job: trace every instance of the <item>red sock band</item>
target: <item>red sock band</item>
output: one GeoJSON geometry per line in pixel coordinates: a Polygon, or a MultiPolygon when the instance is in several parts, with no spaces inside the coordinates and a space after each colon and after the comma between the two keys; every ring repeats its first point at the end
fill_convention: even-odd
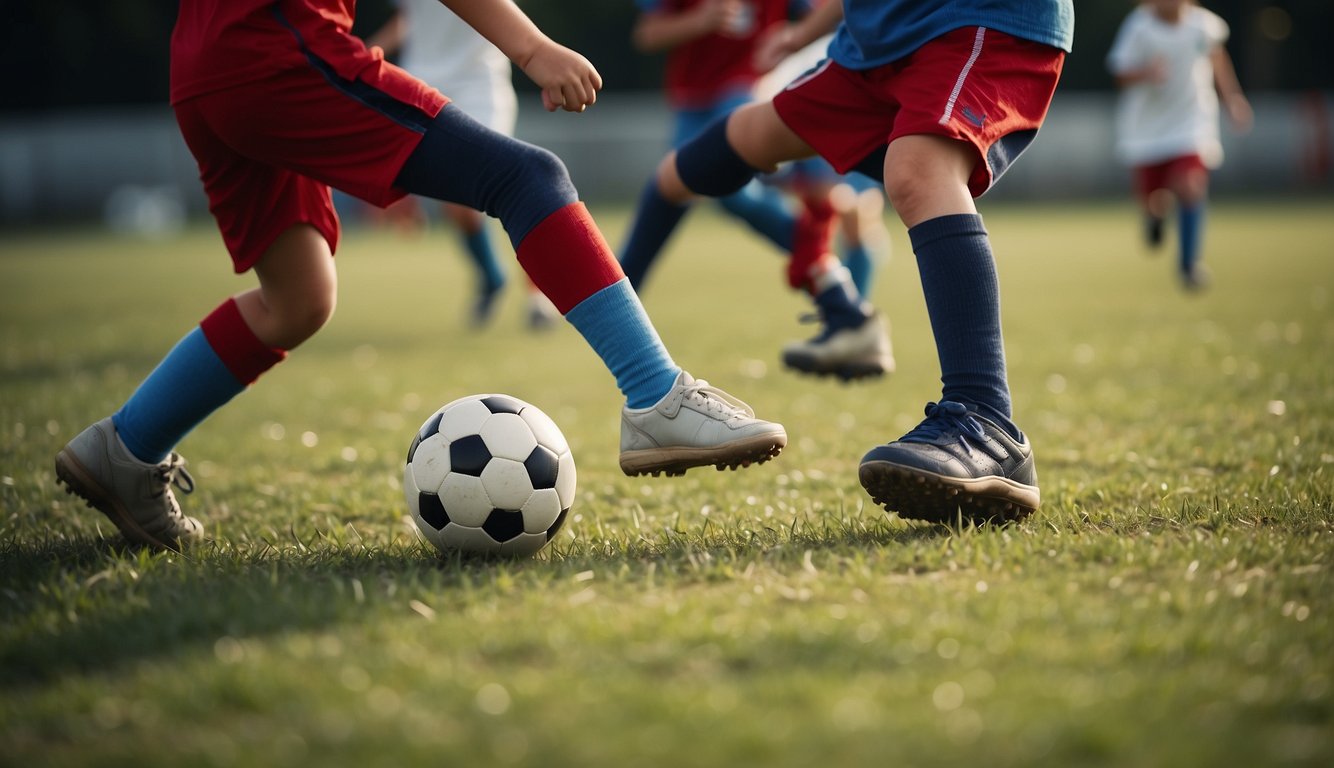
{"type": "Polygon", "coordinates": [[[552,302],[562,315],[596,292],[624,278],[624,273],[603,236],[582,202],[575,202],[555,211],[531,230],[517,248],[517,259],[532,281],[552,302]]]}
{"type": "Polygon", "coordinates": [[[210,345],[224,364],[240,383],[247,386],[254,381],[264,372],[283,360],[288,355],[285,350],[269,347],[257,338],[244,319],[234,299],[228,299],[200,322],[200,327],[210,345]]]}
{"type": "Polygon", "coordinates": [[[795,289],[811,289],[811,271],[830,251],[836,213],[828,199],[804,199],[804,209],[796,224],[792,253],[788,266],[788,284],[795,289]]]}

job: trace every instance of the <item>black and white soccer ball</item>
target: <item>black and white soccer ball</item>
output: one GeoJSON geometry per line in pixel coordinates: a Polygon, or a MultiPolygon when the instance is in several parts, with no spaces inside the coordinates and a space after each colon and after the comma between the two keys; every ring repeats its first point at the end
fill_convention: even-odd
{"type": "Polygon", "coordinates": [[[460,398],[438,409],[424,424],[411,442],[404,472],[404,494],[412,516],[424,536],[442,552],[473,552],[530,555],[541,549],[562,527],[574,498],[576,483],[575,463],[567,441],[555,423],[540,409],[515,397],[499,394],[482,394],[460,398]]]}

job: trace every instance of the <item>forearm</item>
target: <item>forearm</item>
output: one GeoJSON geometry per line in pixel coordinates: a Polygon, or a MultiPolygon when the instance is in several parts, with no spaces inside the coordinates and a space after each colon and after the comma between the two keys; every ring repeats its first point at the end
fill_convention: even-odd
{"type": "Polygon", "coordinates": [[[443,4],[504,53],[512,61],[523,69],[536,50],[550,40],[512,0],[440,0],[443,4]]]}
{"type": "Polygon", "coordinates": [[[1215,86],[1223,99],[1228,100],[1244,97],[1241,87],[1230,58],[1221,47],[1216,49],[1211,56],[1213,66],[1215,86]]]}

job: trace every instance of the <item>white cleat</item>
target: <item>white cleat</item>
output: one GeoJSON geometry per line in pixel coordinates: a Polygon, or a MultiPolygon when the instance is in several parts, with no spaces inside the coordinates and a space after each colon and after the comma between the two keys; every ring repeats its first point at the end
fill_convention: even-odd
{"type": "Polygon", "coordinates": [[[783,348],[782,359],[787,367],[806,373],[835,376],[845,381],[893,373],[895,366],[887,322],[878,310],[864,319],[860,326],[837,329],[826,329],[812,339],[790,343],[783,348]]]}
{"type": "Polygon", "coordinates": [[[764,462],[779,454],[788,441],[783,425],[758,419],[750,407],[719,389],[682,371],[667,394],[652,407],[640,409],[623,408],[621,424],[620,466],[627,475],[659,474],[678,475],[693,467],[712,465],[719,469],[740,467],[764,462]]]}
{"type": "Polygon", "coordinates": [[[130,543],[158,549],[177,550],[203,540],[203,527],[197,519],[183,515],[172,490],[172,484],[189,494],[194,488],[193,479],[186,470],[184,459],[174,452],[160,464],[149,464],[134,457],[118,437],[113,421],[108,417],[90,426],[68,443],[55,457],[55,468],[58,480],[66,486],[69,492],[82,498],[92,507],[106,514],[130,543]]]}

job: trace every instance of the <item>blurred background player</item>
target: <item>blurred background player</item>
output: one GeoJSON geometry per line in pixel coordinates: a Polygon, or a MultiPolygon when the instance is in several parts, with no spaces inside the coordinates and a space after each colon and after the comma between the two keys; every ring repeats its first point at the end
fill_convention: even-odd
{"type": "MultiPolygon", "coordinates": [[[[676,474],[697,466],[737,467],[765,461],[787,444],[783,426],[755,418],[749,407],[680,369],[671,358],[557,156],[489,129],[353,36],[354,0],[182,0],[171,42],[171,100],[184,140],[197,161],[210,208],[238,274],[253,270],[260,284],[224,301],[183,337],[116,412],[86,428],[57,453],[56,478],[112,520],[130,542],[156,548],[177,548],[203,539],[203,525],[182,513],[171,486],[190,492],[194,483],[174,448],[186,435],[327,323],[336,304],[337,280],[334,257],[340,229],[329,191],[332,185],[382,207],[410,193],[465,205],[501,219],[525,271],[602,359],[625,399],[621,412],[619,465],[626,474],[676,474]]],[[[444,0],[445,4],[507,55],[539,86],[545,109],[581,112],[595,101],[602,79],[585,57],[548,39],[511,0],[444,0]]]]}
{"type": "MultiPolygon", "coordinates": [[[[802,212],[794,217],[779,190],[753,180],[718,199],[724,210],[743,221],[790,256],[787,271],[789,286],[813,295],[823,326],[815,338],[787,345],[783,351],[784,364],[800,371],[849,379],[880,375],[894,370],[886,321],[862,297],[848,272],[829,251],[835,213],[828,196],[829,186],[804,188],[802,212]]],[[[771,31],[811,10],[809,0],[636,0],[640,11],[632,33],[635,46],[643,52],[667,52],[665,92],[675,116],[672,145],[677,148],[715,120],[754,100],[753,91],[763,71],[757,66],[757,47],[771,31]]],[[[653,178],[642,191],[628,235],[618,258],[635,289],[641,289],[651,267],[690,205],[666,201],[653,178]]]]}
{"type": "Polygon", "coordinates": [[[670,154],[659,164],[657,182],[664,199],[680,204],[696,195],[725,196],[781,162],[820,154],[839,172],[858,170],[883,180],[888,200],[906,227],[914,250],[941,369],[942,392],[939,402],[927,403],[924,420],[900,439],[871,449],[861,460],[858,478],[874,500],[903,517],[945,522],[1020,519],[1038,508],[1040,497],[1031,443],[1013,422],[1001,322],[999,280],[989,237],[975,204],[1031,142],[1045,118],[1073,38],[1073,0],[958,0],[928,4],[914,0],[844,0],[843,5],[823,4],[788,31],[795,49],[836,28],[829,59],[770,100],[742,106],[670,154]]]}
{"type": "MultiPolygon", "coordinates": [[[[819,156],[784,163],[775,173],[761,177],[764,183],[790,188],[800,197],[809,201],[827,200],[835,213],[837,222],[838,253],[860,295],[869,299],[878,267],[887,262],[890,255],[889,234],[884,221],[884,192],[879,182],[859,172],[840,174],[819,156]]],[[[755,99],[761,101],[770,99],[790,83],[825,60],[832,34],[824,36],[803,47],[795,49],[787,25],[774,26],[760,42],[755,53],[756,67],[765,73],[755,86],[755,99]]]]}
{"type": "Polygon", "coordinates": [[[1107,57],[1107,64],[1122,91],[1117,119],[1117,154],[1133,168],[1135,190],[1145,214],[1145,237],[1152,248],[1161,245],[1165,219],[1175,198],[1177,213],[1180,282],[1191,291],[1207,286],[1207,274],[1199,262],[1210,171],[1221,164],[1223,155],[1219,134],[1219,97],[1233,126],[1240,132],[1249,130],[1253,117],[1224,45],[1229,35],[1228,25],[1219,16],[1189,0],[1147,0],[1139,4],[1123,21],[1107,57]]]}
{"type": "MultiPolygon", "coordinates": [[[[514,135],[518,106],[512,79],[511,63],[502,52],[455,15],[442,7],[440,0],[396,0],[394,12],[381,28],[366,39],[367,45],[381,47],[387,55],[396,55],[401,66],[432,87],[449,93],[450,100],[476,121],[509,137],[514,135]]],[[[478,286],[468,319],[477,327],[489,322],[497,299],[506,282],[506,272],[498,258],[486,216],[474,209],[445,201],[441,206],[444,218],[457,228],[465,250],[477,270],[478,286]]],[[[526,315],[530,329],[551,328],[560,317],[548,299],[527,280],[526,315]]],[[[411,196],[393,205],[391,209],[416,206],[411,196]]]]}

